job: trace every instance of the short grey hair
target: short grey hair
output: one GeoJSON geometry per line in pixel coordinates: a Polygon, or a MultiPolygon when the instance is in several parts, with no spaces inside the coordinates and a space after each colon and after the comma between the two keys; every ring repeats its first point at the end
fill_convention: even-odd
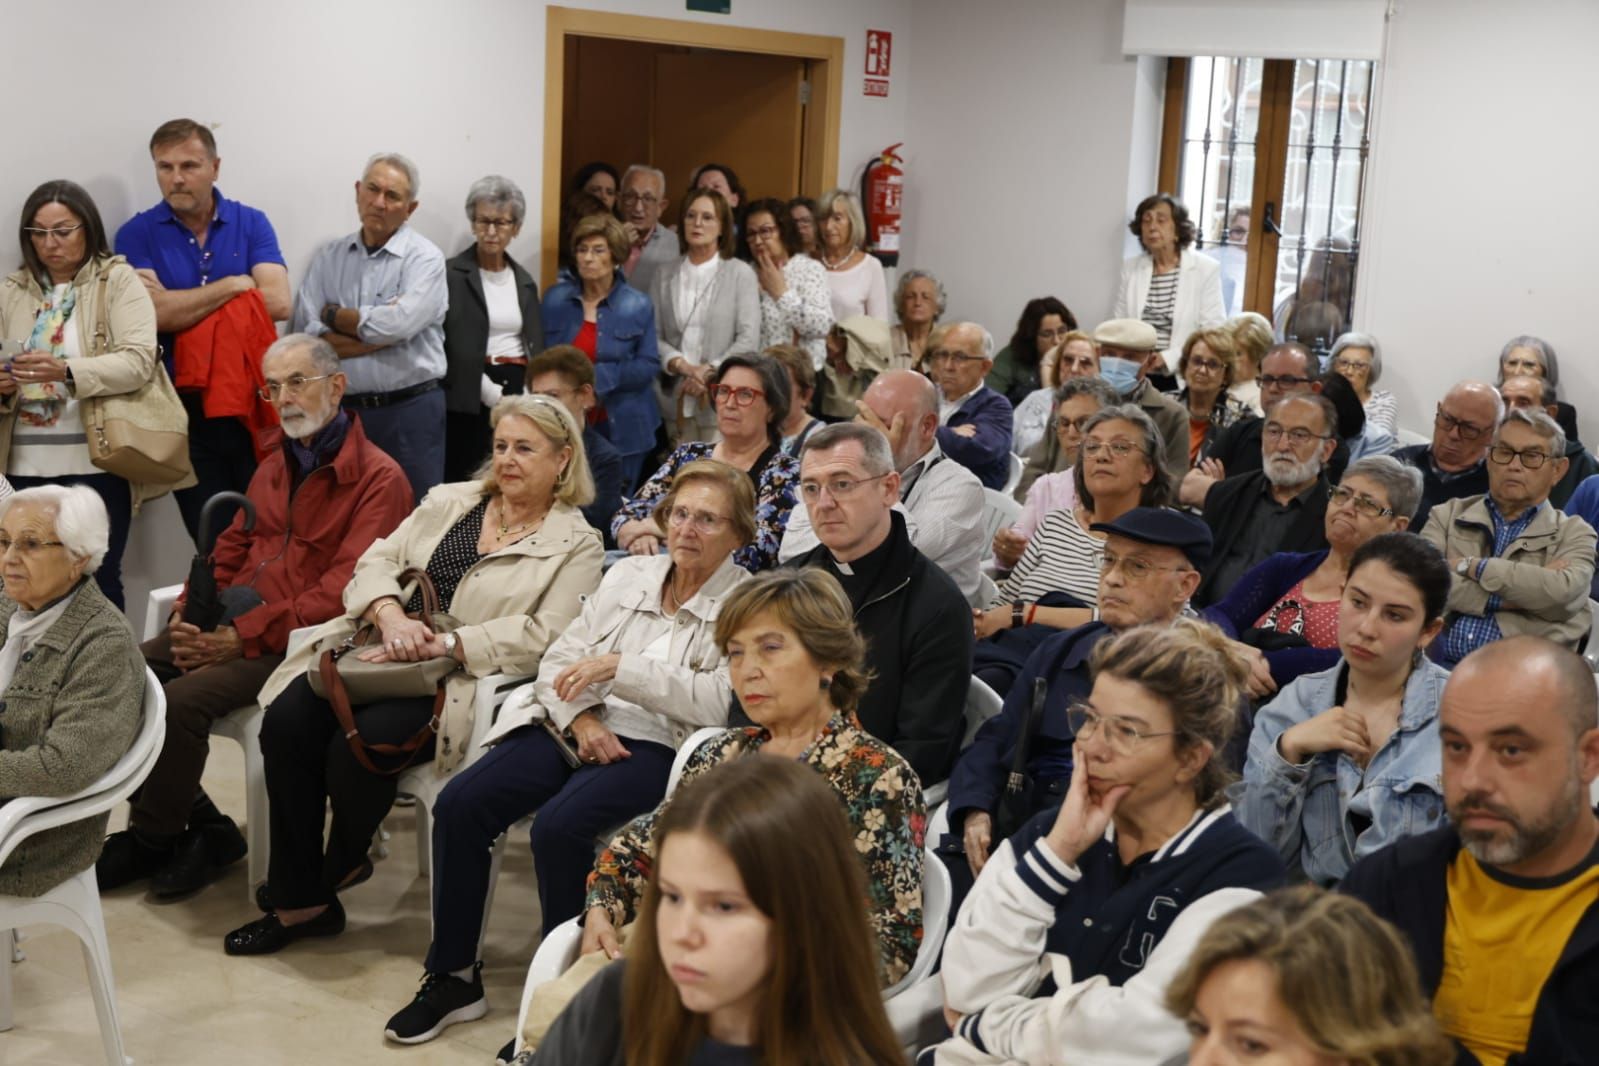
{"type": "MultiPolygon", "coordinates": [[[[1297,402],[1307,404],[1317,409],[1323,417],[1325,433],[1334,439],[1338,439],[1339,422],[1337,409],[1333,402],[1321,392],[1288,394],[1270,406],[1265,413],[1267,419],[1274,418],[1281,409],[1288,404],[1297,402]]],[[[1264,434],[1262,438],[1264,444],[1264,434]]]]}
{"type": "Polygon", "coordinates": [[[1101,408],[1113,407],[1121,404],[1121,398],[1114,388],[1102,378],[1097,376],[1089,376],[1070,379],[1056,389],[1053,398],[1054,407],[1057,408],[1067,400],[1079,396],[1089,396],[1097,400],[1101,408]]]}
{"type": "Polygon", "coordinates": [[[342,372],[342,362],[336,351],[324,337],[305,333],[290,333],[279,338],[267,348],[262,357],[262,364],[276,357],[302,348],[306,350],[317,373],[329,375],[342,372]]]}
{"type": "Polygon", "coordinates": [[[466,197],[465,210],[469,222],[475,222],[475,209],[480,203],[508,207],[512,214],[514,223],[520,227],[526,214],[526,201],[523,193],[515,183],[502,175],[490,175],[479,179],[472,184],[466,197]]]}
{"type": "Polygon", "coordinates": [[[1512,409],[1508,410],[1494,432],[1494,442],[1498,443],[1507,424],[1518,423],[1530,427],[1550,444],[1553,459],[1564,458],[1567,444],[1565,434],[1556,421],[1542,410],[1512,409]]]}
{"type": "Polygon", "coordinates": [[[1376,483],[1385,494],[1396,517],[1414,518],[1422,498],[1424,483],[1420,470],[1386,455],[1365,457],[1349,464],[1344,473],[1340,483],[1353,476],[1364,477],[1376,483]]]}
{"type": "Polygon", "coordinates": [[[925,279],[931,282],[935,289],[937,303],[934,318],[935,323],[947,309],[947,293],[943,284],[932,272],[922,269],[911,269],[900,274],[897,281],[892,304],[897,318],[902,318],[905,296],[910,284],[917,280],[925,279]]]}
{"type": "Polygon", "coordinates": [[[626,186],[628,178],[635,173],[643,173],[653,178],[659,186],[660,195],[664,197],[667,187],[667,181],[665,173],[661,169],[641,164],[631,164],[624,172],[618,190],[626,186]]]}
{"type": "Polygon", "coordinates": [[[981,356],[992,361],[995,353],[995,342],[991,333],[984,327],[976,322],[966,321],[957,321],[938,326],[929,338],[928,345],[929,349],[935,347],[934,340],[941,344],[951,332],[964,327],[976,330],[980,336],[981,356]]]}
{"type": "Polygon", "coordinates": [[[1558,361],[1555,351],[1549,343],[1541,338],[1531,335],[1518,335],[1506,342],[1499,355],[1499,382],[1504,380],[1503,363],[1513,350],[1519,347],[1524,347],[1535,351],[1543,365],[1545,379],[1558,390],[1559,378],[1558,361]]]}
{"type": "Polygon", "coordinates": [[[413,161],[403,154],[392,152],[379,152],[369,158],[362,173],[363,181],[375,165],[386,164],[401,170],[406,176],[408,184],[410,200],[415,201],[419,199],[420,189],[420,180],[419,169],[413,161]]]}
{"type": "Polygon", "coordinates": [[[1370,372],[1367,382],[1368,386],[1375,385],[1381,376],[1383,363],[1380,345],[1375,337],[1366,333],[1350,331],[1343,334],[1334,342],[1328,357],[1328,367],[1332,368],[1340,354],[1345,348],[1367,348],[1371,353],[1372,360],[1370,372]]]}
{"type": "Polygon", "coordinates": [[[843,422],[829,425],[815,431],[806,439],[801,452],[801,457],[813,451],[830,450],[848,442],[858,442],[862,449],[862,467],[869,477],[881,477],[896,470],[888,439],[876,428],[863,423],[843,422]]]}
{"type": "MultiPolygon", "coordinates": [[[[836,188],[827,192],[819,199],[818,204],[824,216],[831,213],[841,204],[850,226],[850,244],[854,249],[863,249],[866,238],[866,226],[860,202],[855,194],[843,188],[836,188]]],[[[821,219],[817,218],[817,223],[820,228],[821,219]]]]}
{"type": "Polygon", "coordinates": [[[17,504],[32,504],[53,512],[56,535],[70,556],[83,561],[83,574],[92,574],[99,568],[108,549],[110,526],[108,513],[104,502],[96,491],[84,485],[43,485],[20,490],[0,501],[0,520],[17,504]]]}
{"type": "MultiPolygon", "coordinates": [[[[1143,486],[1139,505],[1147,507],[1167,507],[1175,497],[1173,478],[1160,459],[1165,446],[1163,435],[1149,414],[1135,403],[1119,403],[1103,407],[1085,420],[1082,431],[1085,436],[1099,425],[1111,421],[1125,421],[1136,426],[1144,439],[1142,454],[1152,473],[1151,480],[1143,486]]],[[[1090,511],[1095,507],[1091,492],[1087,489],[1084,472],[1085,462],[1079,461],[1073,468],[1073,479],[1079,498],[1090,511]]]]}

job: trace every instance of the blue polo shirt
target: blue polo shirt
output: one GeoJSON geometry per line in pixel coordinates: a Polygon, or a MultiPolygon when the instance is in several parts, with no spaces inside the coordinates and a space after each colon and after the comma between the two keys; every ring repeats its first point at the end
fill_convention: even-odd
{"type": "MultiPolygon", "coordinates": [[[[215,210],[203,248],[165,201],[129,219],[116,234],[115,249],[136,269],[152,270],[163,286],[172,290],[192,289],[225,277],[250,273],[256,265],[264,263],[286,264],[271,223],[263,212],[223,196],[220,189],[213,187],[215,210]]],[[[173,334],[161,333],[158,338],[169,373],[173,370],[173,334]]]]}

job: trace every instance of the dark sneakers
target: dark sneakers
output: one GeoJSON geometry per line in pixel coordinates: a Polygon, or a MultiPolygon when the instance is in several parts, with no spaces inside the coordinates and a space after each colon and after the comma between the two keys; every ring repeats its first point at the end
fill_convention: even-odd
{"type": "Polygon", "coordinates": [[[452,1024],[480,1019],[488,1010],[481,980],[482,961],[474,965],[470,982],[449,974],[425,972],[420,989],[411,1003],[391,1018],[385,1030],[387,1039],[404,1044],[417,1044],[432,1040],[452,1024]]]}
{"type": "Polygon", "coordinates": [[[175,840],[156,845],[148,843],[131,829],[125,829],[107,836],[95,867],[97,884],[102,891],[113,890],[153,876],[165,868],[175,855],[175,840]]]}
{"type": "Polygon", "coordinates": [[[232,820],[223,816],[219,820],[186,830],[180,837],[171,861],[151,878],[151,888],[156,897],[169,898],[191,894],[211,882],[228,866],[243,858],[247,850],[246,840],[232,820]]]}

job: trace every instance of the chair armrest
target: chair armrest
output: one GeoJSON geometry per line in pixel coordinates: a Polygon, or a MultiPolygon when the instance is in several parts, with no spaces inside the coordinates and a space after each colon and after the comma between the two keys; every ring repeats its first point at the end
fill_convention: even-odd
{"type": "Polygon", "coordinates": [[[141,641],[153,640],[166,627],[167,621],[184,587],[181,583],[153,589],[149,593],[141,641]]]}

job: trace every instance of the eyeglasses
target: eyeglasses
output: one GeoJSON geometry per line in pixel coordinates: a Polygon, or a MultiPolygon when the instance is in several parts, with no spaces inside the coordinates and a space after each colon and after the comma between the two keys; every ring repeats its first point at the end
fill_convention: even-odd
{"type": "Polygon", "coordinates": [[[310,383],[326,380],[334,375],[323,375],[308,377],[301,375],[294,375],[283,382],[268,382],[256,391],[262,399],[270,401],[277,399],[280,395],[287,393],[297,395],[310,383]]]}
{"type": "Polygon", "coordinates": [[[1331,440],[1331,435],[1316,434],[1306,429],[1300,428],[1287,429],[1278,423],[1270,422],[1263,429],[1263,439],[1268,442],[1276,442],[1286,436],[1292,447],[1299,448],[1314,440],[1331,440]]]}
{"type": "Polygon", "coordinates": [[[1135,556],[1122,557],[1106,550],[1102,555],[1102,576],[1108,575],[1119,566],[1126,579],[1133,582],[1141,582],[1156,571],[1177,572],[1185,572],[1192,568],[1181,566],[1165,566],[1152,563],[1135,556]]]}
{"type": "Polygon", "coordinates": [[[937,364],[954,361],[958,363],[979,362],[985,361],[983,356],[966,353],[955,350],[940,349],[927,356],[928,363],[937,364]]]}
{"type": "Polygon", "coordinates": [[[1224,367],[1223,363],[1216,360],[1197,358],[1190,358],[1186,366],[1191,370],[1197,370],[1213,372],[1221,371],[1224,367]]]}
{"type": "Polygon", "coordinates": [[[1058,416],[1055,420],[1055,426],[1058,431],[1064,432],[1075,429],[1079,433],[1083,432],[1085,425],[1091,416],[1084,416],[1073,419],[1065,416],[1058,416]]]}
{"type": "Polygon", "coordinates": [[[802,482],[800,488],[802,497],[810,503],[819,500],[824,487],[834,500],[842,500],[854,495],[864,484],[887,477],[887,473],[865,478],[836,477],[824,483],[814,481],[802,482]]]}
{"type": "Polygon", "coordinates": [[[767,225],[756,228],[750,228],[748,231],[748,237],[755,239],[764,240],[777,235],[780,231],[776,225],[767,225]]]}
{"type": "Polygon", "coordinates": [[[726,403],[739,407],[750,407],[756,399],[765,397],[764,390],[751,387],[737,387],[726,385],[717,385],[710,390],[713,403],[718,404],[726,403]]]}
{"type": "Polygon", "coordinates": [[[674,506],[668,516],[668,522],[671,527],[678,528],[691,523],[695,531],[705,535],[714,534],[731,520],[728,518],[705,511],[694,511],[682,506],[674,506]]]}
{"type": "Polygon", "coordinates": [[[67,241],[74,233],[83,228],[83,223],[73,225],[50,228],[24,227],[24,232],[33,240],[41,242],[52,238],[59,241],[67,241]]]}
{"type": "Polygon", "coordinates": [[[1126,457],[1136,452],[1142,452],[1140,446],[1128,441],[1118,439],[1110,441],[1086,440],[1081,447],[1082,454],[1090,458],[1096,457],[1106,452],[1118,459],[1126,457]]]}
{"type": "Polygon", "coordinates": [[[1455,431],[1464,441],[1474,441],[1479,439],[1487,433],[1490,427],[1476,425],[1455,417],[1447,413],[1439,406],[1436,411],[1435,418],[1435,427],[1446,432],[1455,431]]]}
{"type": "Polygon", "coordinates": [[[1535,375],[1541,375],[1543,371],[1543,366],[1537,359],[1524,357],[1514,357],[1504,360],[1502,365],[1505,370],[1523,373],[1531,373],[1535,375]]]}
{"type": "Polygon", "coordinates": [[[1496,444],[1488,451],[1488,456],[1496,465],[1507,466],[1514,460],[1519,458],[1523,467],[1528,470],[1534,470],[1543,466],[1545,462],[1553,457],[1548,453],[1536,448],[1517,450],[1505,444],[1496,444]]]}
{"type": "Polygon", "coordinates": [[[7,554],[14,546],[24,556],[33,556],[45,548],[64,546],[63,542],[57,540],[43,541],[31,536],[25,536],[15,541],[8,536],[0,535],[0,556],[7,554]]]}
{"type": "Polygon", "coordinates": [[[1351,371],[1370,370],[1372,363],[1341,357],[1334,361],[1334,365],[1337,369],[1345,371],[1351,371]]]}
{"type": "Polygon", "coordinates": [[[1259,385],[1263,388],[1286,388],[1296,385],[1305,385],[1311,383],[1312,379],[1308,377],[1298,376],[1263,375],[1258,378],[1259,385]]]}
{"type": "Polygon", "coordinates": [[[652,194],[647,193],[643,194],[629,191],[621,194],[619,198],[622,204],[627,205],[642,204],[646,206],[653,206],[660,202],[660,198],[652,194]]]}
{"type": "Polygon", "coordinates": [[[1087,740],[1103,725],[1103,738],[1112,751],[1120,755],[1131,755],[1141,741],[1157,737],[1178,735],[1179,731],[1146,732],[1133,720],[1115,716],[1101,716],[1087,703],[1075,700],[1067,709],[1068,723],[1077,741],[1087,740]]]}
{"type": "Polygon", "coordinates": [[[1372,518],[1393,516],[1396,512],[1393,508],[1384,506],[1372,497],[1343,486],[1337,486],[1328,488],[1328,497],[1332,506],[1350,505],[1358,514],[1372,518]]]}
{"type": "Polygon", "coordinates": [[[514,219],[495,219],[475,218],[472,223],[475,228],[485,231],[508,231],[516,228],[518,224],[514,219]]]}

